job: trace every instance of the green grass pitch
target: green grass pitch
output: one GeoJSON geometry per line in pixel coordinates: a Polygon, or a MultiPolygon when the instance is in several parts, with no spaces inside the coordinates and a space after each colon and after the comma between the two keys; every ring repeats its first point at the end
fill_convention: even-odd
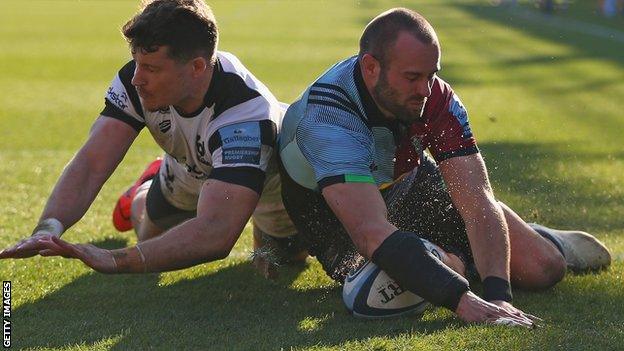
{"type": "MultiPolygon", "coordinates": [[[[568,12],[548,19],[526,5],[517,10],[490,6],[488,1],[450,0],[406,1],[211,1],[221,29],[220,49],[235,53],[283,102],[295,99],[311,81],[336,61],[355,53],[360,32],[372,16],[399,3],[422,12],[439,33],[443,51],[441,76],[452,84],[467,107],[497,195],[528,220],[564,228],[580,228],[593,233],[611,248],[614,260],[610,269],[593,275],[569,275],[554,288],[543,292],[515,292],[515,305],[545,319],[544,327],[536,330],[467,325],[440,309],[427,311],[421,319],[415,316],[383,321],[361,321],[350,317],[342,306],[339,287],[326,278],[316,261],[310,259],[304,269],[286,268],[277,282],[266,281],[255,273],[249,263],[250,231],[246,231],[228,259],[167,274],[107,276],[93,272],[77,261],[38,258],[0,261],[0,278],[13,282],[13,345],[15,349],[60,350],[192,349],[216,350],[624,350],[624,336],[624,28],[624,19],[604,20],[593,12],[594,1],[576,1],[568,12]]],[[[0,247],[7,247],[31,232],[54,182],[74,152],[85,139],[90,125],[102,108],[105,90],[116,72],[130,56],[118,28],[137,10],[137,1],[32,1],[0,0],[0,247]]],[[[114,248],[134,244],[134,235],[115,233],[109,218],[115,199],[159,151],[145,131],[107,184],[85,218],[65,235],[66,240],[114,248]]]]}

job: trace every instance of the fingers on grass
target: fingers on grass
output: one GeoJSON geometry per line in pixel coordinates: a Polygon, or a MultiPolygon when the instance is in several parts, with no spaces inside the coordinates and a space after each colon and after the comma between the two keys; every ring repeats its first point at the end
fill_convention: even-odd
{"type": "Polygon", "coordinates": [[[531,328],[533,327],[533,323],[529,321],[525,320],[521,320],[514,318],[504,317],[500,317],[492,320],[487,321],[490,323],[496,325],[510,326],[514,327],[518,326],[522,327],[531,328]]]}
{"type": "Polygon", "coordinates": [[[531,314],[525,313],[524,312],[525,316],[526,316],[530,319],[534,321],[541,322],[542,322],[545,320],[541,318],[531,314]]]}

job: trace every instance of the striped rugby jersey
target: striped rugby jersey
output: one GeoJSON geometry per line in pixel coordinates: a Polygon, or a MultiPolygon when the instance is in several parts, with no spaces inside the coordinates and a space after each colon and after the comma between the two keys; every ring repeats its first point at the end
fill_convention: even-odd
{"type": "MultiPolygon", "coordinates": [[[[248,187],[260,193],[264,182],[282,119],[284,109],[267,88],[245,68],[234,55],[224,52],[217,52],[217,61],[210,86],[204,98],[204,105],[192,115],[182,115],[172,106],[159,111],[151,112],[143,109],[140,98],[131,82],[135,68],[135,61],[130,61],[121,69],[113,80],[105,96],[105,107],[101,114],[127,123],[138,131],[146,127],[160,147],[186,169],[187,175],[197,179],[206,179],[211,178],[248,187]]],[[[276,172],[276,167],[269,167],[271,172],[276,172]]]]}
{"type": "Polygon", "coordinates": [[[390,120],[383,116],[364,84],[356,55],[355,56],[334,65],[305,90],[301,98],[292,104],[286,112],[278,141],[281,160],[289,176],[295,181],[306,188],[319,191],[325,186],[342,182],[363,182],[374,183],[383,188],[391,184],[403,174],[417,167],[423,151],[427,148],[437,162],[453,157],[478,153],[478,149],[469,124],[466,110],[449,85],[438,77],[434,78],[431,95],[426,102],[422,118],[408,126],[394,120],[390,120]]]}

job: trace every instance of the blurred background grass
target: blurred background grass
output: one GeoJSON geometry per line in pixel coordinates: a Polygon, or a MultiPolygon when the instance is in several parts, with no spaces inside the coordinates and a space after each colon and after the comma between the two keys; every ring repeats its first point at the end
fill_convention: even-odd
{"type": "MultiPolygon", "coordinates": [[[[0,278],[13,281],[14,343],[16,348],[86,349],[416,349],[431,350],[462,349],[505,350],[513,349],[618,350],[624,340],[623,274],[624,242],[624,157],[622,99],[624,92],[624,23],[622,18],[605,19],[596,14],[594,1],[573,1],[567,11],[545,16],[525,1],[516,7],[491,5],[489,1],[261,1],[210,1],[221,29],[220,49],[235,53],[282,101],[290,102],[333,63],[356,52],[360,32],[369,19],[391,6],[408,6],[424,14],[438,31],[443,51],[441,77],[450,82],[467,107],[472,125],[488,166],[496,195],[528,220],[565,228],[580,228],[596,234],[611,248],[615,259],[610,271],[582,276],[569,276],[555,288],[541,293],[516,292],[517,306],[546,318],[546,327],[535,331],[464,325],[442,310],[427,311],[422,319],[410,317],[386,321],[363,322],[353,319],[343,309],[338,287],[325,277],[314,259],[303,269],[288,268],[275,284],[257,276],[246,261],[250,250],[250,232],[244,234],[229,259],[178,272],[143,276],[107,276],[93,273],[78,262],[38,258],[0,262],[0,278]]],[[[115,73],[131,57],[118,29],[139,8],[136,1],[4,1],[0,1],[0,185],[0,247],[5,247],[29,234],[59,173],[85,139],[90,125],[102,108],[104,93],[115,73]]],[[[132,234],[117,234],[110,223],[110,212],[117,197],[160,152],[145,131],[83,220],[65,235],[66,239],[117,248],[136,242],[132,234]]]]}

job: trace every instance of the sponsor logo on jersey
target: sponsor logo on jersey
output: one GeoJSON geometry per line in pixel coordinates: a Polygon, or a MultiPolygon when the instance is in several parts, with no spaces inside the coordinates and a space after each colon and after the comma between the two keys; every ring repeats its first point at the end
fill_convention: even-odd
{"type": "Polygon", "coordinates": [[[119,93],[115,91],[113,87],[112,86],[108,88],[107,95],[107,96],[109,100],[123,110],[124,110],[129,107],[128,106],[128,95],[124,92],[119,93]]]}
{"type": "Polygon", "coordinates": [[[223,144],[229,144],[235,142],[255,142],[259,143],[260,141],[260,137],[258,136],[254,136],[244,135],[246,136],[239,135],[235,135],[230,137],[226,137],[222,139],[223,144]]]}
{"type": "Polygon", "coordinates": [[[472,137],[472,132],[469,124],[467,111],[466,110],[459,98],[456,94],[453,94],[452,99],[449,105],[449,111],[457,120],[463,129],[463,137],[468,138],[472,137]]]}
{"type": "Polygon", "coordinates": [[[225,164],[232,164],[243,163],[259,165],[261,157],[261,131],[258,122],[246,122],[235,125],[223,127],[219,130],[222,143],[222,162],[225,164]]]}
{"type": "Polygon", "coordinates": [[[224,164],[230,164],[243,163],[254,164],[258,165],[260,162],[261,151],[259,147],[233,147],[231,148],[224,148],[222,158],[224,164]]]}

